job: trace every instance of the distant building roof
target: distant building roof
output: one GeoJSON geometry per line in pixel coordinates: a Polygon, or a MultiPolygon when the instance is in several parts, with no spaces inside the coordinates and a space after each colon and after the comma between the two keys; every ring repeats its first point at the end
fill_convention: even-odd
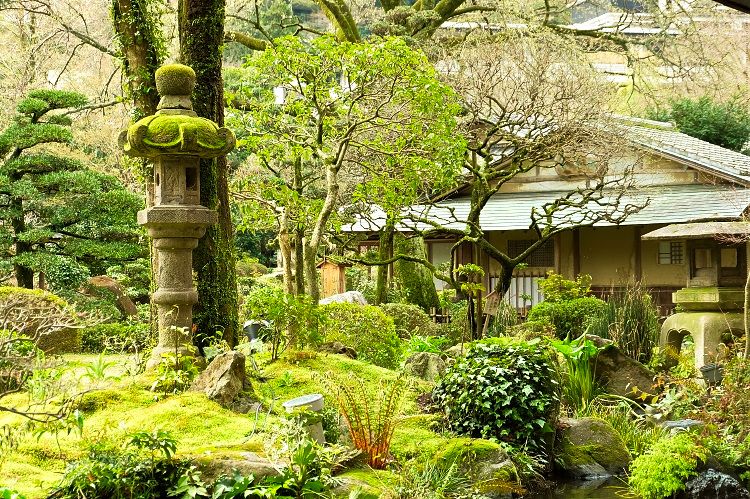
{"type": "MultiPolygon", "coordinates": [[[[623,196],[619,205],[646,206],[636,213],[629,215],[619,226],[693,222],[713,220],[737,220],[750,204],[750,189],[738,188],[727,185],[688,184],[632,189],[623,196]]],[[[533,208],[541,209],[544,205],[565,196],[568,191],[552,192],[501,193],[492,198],[481,212],[480,227],[485,231],[522,230],[530,228],[533,208]]],[[[414,216],[428,218],[447,228],[464,229],[463,223],[469,211],[470,201],[468,197],[463,196],[443,201],[430,207],[414,207],[411,211],[414,216]]],[[[353,232],[375,232],[384,224],[384,216],[375,206],[369,220],[360,220],[344,229],[353,232]]],[[[585,222],[586,213],[576,210],[559,211],[553,219],[555,225],[571,227],[585,222]]],[[[412,229],[428,230],[430,226],[420,223],[413,224],[405,223],[399,229],[406,232],[412,229]]],[[[604,212],[605,208],[592,203],[588,208],[588,215],[604,212]]],[[[616,224],[605,221],[598,221],[593,226],[611,226],[616,224]]],[[[614,199],[614,192],[609,198],[614,199]]]]}
{"type": "Polygon", "coordinates": [[[746,185],[750,185],[750,156],[689,136],[676,130],[671,124],[659,122],[629,118],[622,118],[629,139],[646,148],[725,179],[734,181],[746,185]]]}

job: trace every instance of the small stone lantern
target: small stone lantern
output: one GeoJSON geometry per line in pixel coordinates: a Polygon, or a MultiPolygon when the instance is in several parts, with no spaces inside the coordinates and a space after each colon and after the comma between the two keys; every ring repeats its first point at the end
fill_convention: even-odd
{"type": "Polygon", "coordinates": [[[156,278],[157,289],[152,296],[153,303],[157,304],[159,340],[148,363],[149,368],[159,364],[163,353],[190,355],[189,347],[192,341],[192,308],[198,298],[192,275],[192,252],[208,226],[217,222],[217,212],[200,205],[200,178],[199,163],[201,158],[212,158],[225,155],[234,148],[235,138],[232,132],[207,119],[198,117],[192,109],[191,94],[195,85],[195,72],[188,66],[174,64],[161,67],[156,72],[156,86],[161,98],[156,114],[143,118],[121,133],[118,141],[127,156],[149,158],[154,164],[154,185],[153,206],[138,212],[138,223],[146,227],[157,255],[158,271],[156,278]]]}

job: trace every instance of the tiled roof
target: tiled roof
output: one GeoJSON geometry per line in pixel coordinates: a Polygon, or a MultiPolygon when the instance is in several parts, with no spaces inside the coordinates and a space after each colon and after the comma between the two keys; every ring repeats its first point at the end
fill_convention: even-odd
{"type": "MultiPolygon", "coordinates": [[[[680,223],[713,220],[729,220],[739,218],[750,203],[750,190],[726,185],[687,184],[633,189],[627,192],[620,201],[620,208],[627,205],[644,206],[640,211],[627,217],[620,225],[638,225],[680,223]]],[[[566,196],[567,191],[553,192],[502,193],[493,197],[482,210],[480,224],[483,230],[521,230],[530,228],[532,208],[541,209],[544,205],[566,196]]],[[[463,196],[443,201],[431,207],[415,207],[410,211],[416,215],[430,219],[447,228],[463,229],[470,202],[469,198],[463,196]]],[[[610,207],[606,209],[591,202],[586,211],[574,209],[557,213],[553,221],[554,225],[571,227],[591,220],[592,214],[605,211],[619,213],[610,207]]],[[[368,222],[361,219],[344,230],[355,232],[377,231],[383,222],[382,213],[374,213],[374,220],[368,222]]],[[[407,231],[411,229],[426,230],[430,227],[420,223],[415,224],[404,223],[400,230],[407,231]]],[[[594,226],[612,226],[612,222],[600,221],[594,226]]]]}
{"type": "Polygon", "coordinates": [[[634,142],[649,149],[723,178],[750,185],[750,156],[733,151],[684,134],[666,124],[641,120],[635,120],[623,125],[629,138],[634,142]]]}

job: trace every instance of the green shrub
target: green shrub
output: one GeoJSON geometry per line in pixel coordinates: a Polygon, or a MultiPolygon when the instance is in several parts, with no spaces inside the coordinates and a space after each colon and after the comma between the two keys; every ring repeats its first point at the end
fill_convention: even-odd
{"type": "Polygon", "coordinates": [[[380,307],[387,316],[391,317],[394,323],[398,336],[403,339],[407,339],[414,335],[425,336],[429,336],[437,333],[437,327],[430,317],[419,307],[413,304],[395,303],[380,304],[380,307]]]}
{"type": "Polygon", "coordinates": [[[83,352],[94,353],[98,353],[106,350],[110,352],[129,352],[142,351],[153,344],[153,339],[151,335],[151,331],[150,324],[140,323],[133,324],[115,323],[105,323],[89,327],[83,329],[81,335],[81,346],[83,352]]]}
{"type": "Polygon", "coordinates": [[[238,277],[257,277],[269,273],[269,269],[265,265],[261,264],[257,258],[247,257],[247,256],[237,261],[236,266],[236,272],[238,277]]]}
{"type": "Polygon", "coordinates": [[[322,307],[322,312],[325,318],[323,329],[325,341],[338,341],[355,349],[359,358],[379,366],[389,368],[394,368],[398,366],[402,349],[401,342],[396,332],[393,320],[384,313],[380,308],[375,306],[346,303],[333,303],[322,307]]]}
{"type": "Polygon", "coordinates": [[[549,323],[554,326],[558,338],[570,337],[575,338],[581,335],[585,330],[592,318],[598,316],[607,306],[603,300],[593,297],[584,297],[563,301],[545,301],[533,306],[526,318],[530,321],[537,321],[549,323]]]}
{"type": "Polygon", "coordinates": [[[323,318],[318,307],[313,304],[308,295],[293,296],[274,286],[255,287],[245,298],[243,306],[243,314],[247,319],[259,321],[270,321],[270,327],[262,329],[259,333],[259,337],[263,342],[271,343],[272,351],[272,358],[276,359],[287,345],[300,349],[309,346],[317,346],[321,341],[320,325],[323,318]]]}
{"type": "Polygon", "coordinates": [[[609,338],[628,356],[645,364],[650,362],[653,350],[657,343],[660,327],[658,320],[658,312],[652,301],[651,295],[637,285],[628,285],[624,291],[612,293],[606,304],[588,323],[590,333],[595,334],[603,338],[609,338]]]}
{"type": "Polygon", "coordinates": [[[665,437],[656,442],[651,448],[632,462],[630,466],[629,484],[633,491],[645,499],[660,499],[670,497],[675,493],[683,489],[686,482],[691,478],[697,475],[697,469],[700,463],[705,463],[709,456],[708,450],[697,442],[694,434],[684,432],[672,437],[665,437]]]}
{"type": "Polygon", "coordinates": [[[538,285],[544,296],[544,301],[549,302],[556,302],[567,301],[588,296],[590,295],[591,276],[584,274],[578,275],[575,280],[569,280],[564,278],[561,274],[557,274],[553,271],[549,271],[546,278],[540,279],[538,285]]]}
{"type": "Polygon", "coordinates": [[[445,409],[449,427],[460,434],[503,441],[520,446],[527,446],[532,453],[545,455],[554,436],[554,429],[559,407],[560,396],[559,378],[554,352],[541,341],[524,342],[511,338],[493,338],[472,343],[465,357],[449,367],[433,392],[433,398],[437,404],[445,409]]]}

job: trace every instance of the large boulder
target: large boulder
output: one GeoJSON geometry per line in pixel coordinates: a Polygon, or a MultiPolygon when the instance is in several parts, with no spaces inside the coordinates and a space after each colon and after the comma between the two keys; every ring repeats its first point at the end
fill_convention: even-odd
{"type": "Polygon", "coordinates": [[[214,358],[204,371],[197,377],[191,386],[190,390],[204,392],[208,398],[226,407],[230,406],[242,391],[247,383],[245,368],[245,357],[242,353],[235,351],[230,351],[221,354],[214,358]]]}
{"type": "Polygon", "coordinates": [[[404,369],[407,373],[427,381],[434,382],[444,374],[446,366],[445,362],[438,354],[429,352],[416,352],[407,358],[404,365],[404,369]]]}
{"type": "Polygon", "coordinates": [[[728,475],[712,469],[708,469],[690,480],[685,485],[685,489],[676,494],[676,499],[750,499],[750,492],[742,486],[742,484],[734,478],[728,475]]]}
{"type": "Polygon", "coordinates": [[[630,462],[630,454],[622,439],[610,424],[598,418],[585,418],[579,419],[561,418],[555,448],[555,464],[563,474],[579,479],[592,479],[621,474],[625,471],[630,462]]]}
{"type": "Polygon", "coordinates": [[[595,360],[595,376],[608,393],[635,399],[643,393],[653,393],[655,373],[639,362],[622,353],[612,341],[595,335],[587,335],[586,338],[592,341],[600,350],[595,360]]]}

